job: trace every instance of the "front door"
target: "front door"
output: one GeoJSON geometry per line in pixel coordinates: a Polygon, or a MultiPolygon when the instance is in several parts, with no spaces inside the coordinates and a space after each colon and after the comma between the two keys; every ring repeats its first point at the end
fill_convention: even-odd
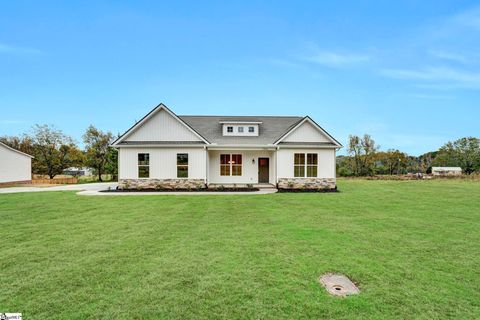
{"type": "Polygon", "coordinates": [[[261,183],[268,183],[269,181],[269,158],[258,158],[258,182],[261,183]]]}

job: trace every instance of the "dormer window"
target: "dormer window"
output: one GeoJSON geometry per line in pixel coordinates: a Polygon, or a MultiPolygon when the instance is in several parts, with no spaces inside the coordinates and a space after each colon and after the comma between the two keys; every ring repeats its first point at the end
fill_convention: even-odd
{"type": "Polygon", "coordinates": [[[220,123],[222,126],[222,130],[223,136],[234,136],[251,137],[258,136],[260,131],[260,125],[263,123],[260,121],[256,121],[234,120],[221,120],[220,123]]]}

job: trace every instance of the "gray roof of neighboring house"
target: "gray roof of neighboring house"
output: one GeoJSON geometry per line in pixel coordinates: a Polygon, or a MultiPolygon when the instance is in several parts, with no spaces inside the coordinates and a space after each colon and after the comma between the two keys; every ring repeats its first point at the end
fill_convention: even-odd
{"type": "Polygon", "coordinates": [[[211,143],[216,143],[220,145],[238,144],[243,145],[272,144],[302,120],[305,117],[289,116],[233,116],[229,117],[223,116],[177,116],[181,119],[197,132],[211,143]],[[263,122],[259,127],[259,136],[223,136],[221,121],[242,121],[263,122]]]}

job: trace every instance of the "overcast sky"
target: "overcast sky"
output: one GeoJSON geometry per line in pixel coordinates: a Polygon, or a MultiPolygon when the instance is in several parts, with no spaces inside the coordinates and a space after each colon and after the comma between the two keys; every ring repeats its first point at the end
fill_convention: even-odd
{"type": "Polygon", "coordinates": [[[155,1],[63,1],[4,1],[0,13],[0,135],[14,135],[26,132],[35,123],[53,124],[79,141],[84,130],[90,124],[115,133],[124,131],[162,101],[178,114],[253,115],[309,115],[345,145],[349,134],[370,133],[383,149],[396,148],[414,155],[438,149],[444,142],[466,136],[480,136],[480,9],[473,1],[447,1],[349,1],[291,1],[283,4],[279,1],[216,1],[206,4],[202,1],[170,1],[160,4],[155,1]]]}

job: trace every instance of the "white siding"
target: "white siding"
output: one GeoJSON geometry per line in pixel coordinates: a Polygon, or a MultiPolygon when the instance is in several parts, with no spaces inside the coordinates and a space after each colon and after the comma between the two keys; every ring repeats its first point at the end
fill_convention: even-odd
{"type": "Polygon", "coordinates": [[[31,158],[11,150],[0,144],[0,183],[31,180],[31,158]]]}
{"type": "Polygon", "coordinates": [[[319,178],[335,178],[336,163],[335,154],[335,149],[281,149],[277,151],[277,178],[294,178],[294,153],[318,153],[318,169],[317,173],[319,178]]]}
{"type": "Polygon", "coordinates": [[[211,150],[209,153],[209,183],[222,184],[230,184],[237,183],[254,184],[258,183],[258,157],[269,158],[269,183],[275,183],[275,161],[273,152],[269,151],[256,150],[254,151],[241,150],[221,151],[211,150]],[[242,176],[220,176],[220,154],[242,154],[242,176]],[[251,163],[253,158],[256,163],[251,163]]]}
{"type": "Polygon", "coordinates": [[[150,153],[150,178],[159,179],[173,179],[177,178],[176,157],[177,153],[188,153],[189,157],[189,167],[188,174],[190,179],[206,179],[206,150],[202,148],[119,148],[119,179],[138,179],[138,153],[150,153]]]}
{"type": "Polygon", "coordinates": [[[173,117],[165,110],[161,109],[144,123],[126,137],[125,141],[201,141],[191,130],[178,120],[173,117]]]}
{"type": "Polygon", "coordinates": [[[331,142],[331,140],[324,134],[317,129],[314,125],[307,121],[305,121],[301,126],[297,128],[286,137],[282,142],[331,142]]]}

